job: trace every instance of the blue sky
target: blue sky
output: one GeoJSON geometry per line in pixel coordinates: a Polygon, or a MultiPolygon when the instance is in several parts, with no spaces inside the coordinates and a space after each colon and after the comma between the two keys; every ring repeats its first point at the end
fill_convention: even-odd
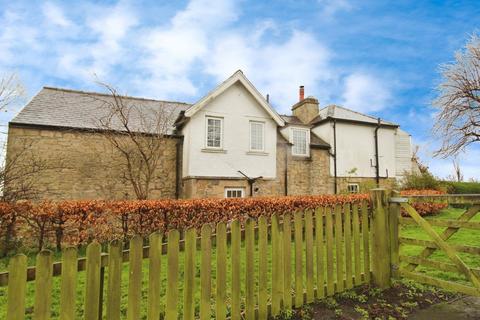
{"type": "MultiPolygon", "coordinates": [[[[0,1],[0,74],[16,72],[27,88],[27,100],[44,85],[90,90],[100,90],[95,83],[97,79],[113,84],[127,94],[155,98],[194,102],[237,69],[241,69],[263,94],[269,93],[273,104],[280,113],[287,113],[297,98],[298,85],[305,85],[306,95],[317,96],[322,106],[333,103],[399,123],[403,129],[412,134],[413,141],[421,147],[421,156],[435,174],[443,177],[452,173],[451,160],[431,159],[431,152],[437,144],[430,132],[435,111],[430,105],[439,81],[438,64],[452,61],[456,50],[461,49],[472,33],[479,31],[480,7],[477,1],[355,1],[351,0],[285,1],[211,1],[201,0],[179,1],[0,1]]],[[[460,158],[466,178],[480,178],[480,145],[469,148],[460,158]]],[[[3,123],[13,116],[14,111],[2,116],[3,123]]]]}

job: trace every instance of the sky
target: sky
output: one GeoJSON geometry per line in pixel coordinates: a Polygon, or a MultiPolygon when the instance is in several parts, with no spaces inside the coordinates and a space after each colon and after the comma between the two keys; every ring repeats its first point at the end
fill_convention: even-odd
{"type": "MultiPolygon", "coordinates": [[[[439,65],[453,61],[455,52],[462,48],[472,34],[480,32],[480,7],[477,1],[379,1],[327,0],[305,1],[301,0],[269,1],[250,0],[128,1],[0,1],[0,75],[16,73],[26,88],[25,98],[14,109],[0,116],[0,121],[5,124],[13,117],[20,107],[45,85],[100,92],[98,81],[106,82],[118,88],[120,92],[136,96],[193,103],[240,68],[261,93],[270,95],[271,102],[278,112],[287,114],[298,98],[298,85],[305,85],[305,96],[315,96],[322,106],[337,104],[400,124],[402,128],[411,134],[413,142],[420,147],[420,156],[436,176],[445,177],[454,173],[451,159],[432,158],[432,152],[439,144],[430,131],[437,111],[430,104],[437,94],[435,89],[440,82],[439,65]]],[[[458,157],[465,177],[480,179],[480,143],[469,148],[458,157]]]]}

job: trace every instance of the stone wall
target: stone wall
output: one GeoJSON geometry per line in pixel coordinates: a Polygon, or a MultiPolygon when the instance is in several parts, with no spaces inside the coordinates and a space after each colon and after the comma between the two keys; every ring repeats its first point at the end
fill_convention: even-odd
{"type": "MultiPolygon", "coordinates": [[[[47,164],[47,168],[30,175],[29,187],[35,191],[35,199],[135,199],[135,194],[129,182],[123,178],[123,159],[102,135],[93,132],[10,126],[7,149],[7,162],[16,159],[17,165],[29,166],[31,156],[47,164]],[[23,157],[18,156],[21,152],[23,157]]],[[[254,185],[254,196],[283,196],[287,190],[287,195],[300,195],[333,193],[333,185],[329,173],[328,150],[311,149],[311,156],[307,158],[292,157],[291,152],[291,145],[284,141],[277,143],[277,177],[273,179],[258,180],[254,185]]],[[[181,144],[181,139],[165,139],[162,159],[157,169],[150,198],[176,198],[177,194],[182,198],[223,198],[225,187],[244,187],[246,197],[250,195],[250,188],[246,179],[221,179],[187,178],[177,187],[177,168],[181,163],[181,155],[177,155],[177,144],[181,144]]]]}
{"type": "MultiPolygon", "coordinates": [[[[360,189],[360,193],[368,193],[372,189],[377,187],[375,178],[365,177],[337,177],[337,183],[338,193],[347,193],[347,188],[348,184],[358,184],[360,189]]],[[[391,189],[394,188],[397,182],[395,178],[380,178],[379,184],[381,188],[391,189]]]]}
{"type": "MultiPolygon", "coordinates": [[[[135,199],[135,194],[129,182],[124,178],[123,159],[104,137],[97,133],[80,131],[22,127],[9,126],[9,130],[7,150],[7,163],[16,160],[16,166],[24,165],[29,166],[31,156],[40,159],[47,168],[30,175],[30,187],[35,189],[37,197],[43,199],[135,199]]],[[[180,139],[164,139],[165,145],[161,159],[156,171],[150,198],[176,198],[176,180],[177,152],[176,145],[180,139]]]]}
{"type": "MultiPolygon", "coordinates": [[[[277,143],[277,174],[276,179],[257,180],[254,185],[254,196],[282,196],[286,194],[291,195],[333,194],[333,183],[329,175],[329,155],[327,150],[319,149],[311,149],[311,156],[307,158],[295,157],[291,156],[291,146],[285,142],[277,143]],[[287,189],[285,186],[285,180],[287,180],[287,189]]],[[[183,187],[182,198],[223,198],[225,188],[232,187],[237,187],[244,188],[246,197],[250,195],[250,187],[246,179],[231,179],[211,178],[207,179],[203,178],[188,177],[183,180],[183,187]]]]}

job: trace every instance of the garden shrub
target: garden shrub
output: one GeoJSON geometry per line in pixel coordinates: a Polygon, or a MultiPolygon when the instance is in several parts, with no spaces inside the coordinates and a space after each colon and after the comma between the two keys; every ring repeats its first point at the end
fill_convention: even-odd
{"type": "Polygon", "coordinates": [[[160,230],[165,232],[171,229],[184,229],[192,227],[199,229],[202,225],[211,223],[226,222],[236,219],[243,221],[249,217],[256,218],[262,215],[268,217],[275,213],[282,214],[287,212],[292,213],[299,210],[312,209],[339,204],[356,203],[369,199],[367,194],[308,196],[267,197],[236,199],[206,199],[180,200],[166,199],[162,200],[88,201],[63,201],[59,202],[45,201],[36,203],[24,202],[22,204],[0,203],[0,225],[2,232],[2,239],[6,239],[4,230],[11,230],[11,234],[22,242],[24,246],[37,249],[55,246],[58,250],[63,245],[73,245],[89,243],[94,240],[102,243],[115,239],[126,240],[135,234],[146,236],[155,231],[160,230]]]}
{"type": "Polygon", "coordinates": [[[410,172],[412,173],[405,173],[405,174],[401,183],[402,189],[407,190],[438,190],[442,188],[442,183],[433,175],[429,171],[424,171],[420,173],[410,172]]]}
{"type": "MultiPolygon", "coordinates": [[[[442,210],[448,207],[448,203],[444,200],[434,200],[434,198],[429,198],[425,199],[412,197],[410,202],[413,208],[422,216],[434,215],[439,213],[442,210]]],[[[437,190],[426,189],[422,190],[411,189],[409,190],[403,190],[400,192],[402,196],[408,197],[409,196],[418,196],[423,195],[428,196],[445,194],[445,192],[437,190]]],[[[402,209],[402,216],[409,217],[409,214],[402,209]]]]}

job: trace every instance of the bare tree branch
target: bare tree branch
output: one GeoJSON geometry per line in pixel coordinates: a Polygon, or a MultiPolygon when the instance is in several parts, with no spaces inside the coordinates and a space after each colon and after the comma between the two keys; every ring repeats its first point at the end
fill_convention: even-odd
{"type": "Polygon", "coordinates": [[[436,117],[436,123],[434,127],[434,133],[442,141],[442,145],[435,153],[436,156],[447,157],[456,155],[471,144],[480,141],[480,37],[473,35],[464,50],[456,53],[455,62],[447,64],[441,66],[441,72],[443,80],[438,89],[439,95],[434,102],[434,106],[440,111],[436,117]]]}
{"type": "Polygon", "coordinates": [[[38,180],[40,174],[44,173],[49,170],[56,170],[66,168],[63,160],[59,156],[54,162],[33,152],[33,141],[29,140],[24,140],[16,142],[14,149],[10,150],[7,157],[0,167],[0,190],[2,190],[1,201],[14,201],[26,199],[34,199],[42,197],[39,189],[40,185],[38,180]]]}
{"type": "Polygon", "coordinates": [[[17,100],[17,99],[25,94],[25,91],[23,86],[15,74],[11,74],[0,79],[0,111],[7,111],[9,106],[17,100]]]}
{"type": "Polygon", "coordinates": [[[119,94],[115,88],[105,83],[99,83],[112,97],[103,97],[95,96],[94,99],[102,101],[102,106],[107,112],[105,116],[95,120],[101,134],[120,156],[122,164],[122,178],[130,183],[138,199],[148,199],[155,180],[155,172],[160,163],[166,144],[166,139],[171,129],[175,114],[173,109],[161,108],[154,109],[139,105],[138,101],[134,102],[126,97],[119,94]]]}

